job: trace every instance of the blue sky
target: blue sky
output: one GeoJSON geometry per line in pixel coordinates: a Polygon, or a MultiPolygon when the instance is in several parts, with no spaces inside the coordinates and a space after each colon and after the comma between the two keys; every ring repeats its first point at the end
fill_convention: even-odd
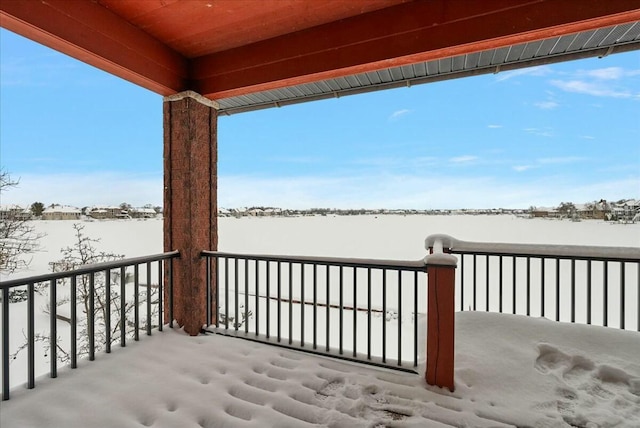
{"type": "MultiPolygon", "coordinates": [[[[354,208],[464,208],[549,206],[565,201],[582,202],[603,199],[640,198],[640,51],[591,59],[327,100],[219,118],[219,206],[230,207],[261,205],[298,208],[321,207],[354,208]]],[[[162,97],[9,32],[0,29],[0,166],[20,181],[19,187],[3,194],[1,203],[30,204],[35,201],[83,206],[98,204],[162,204],[162,97]]]]}

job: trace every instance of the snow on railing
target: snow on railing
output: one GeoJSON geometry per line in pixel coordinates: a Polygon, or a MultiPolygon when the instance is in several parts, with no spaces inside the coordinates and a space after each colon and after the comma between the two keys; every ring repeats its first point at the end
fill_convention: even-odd
{"type": "MultiPolygon", "coordinates": [[[[546,317],[557,321],[574,322],[616,327],[623,329],[640,331],[640,248],[636,247],[518,244],[461,241],[446,235],[438,235],[446,251],[460,256],[460,271],[456,281],[456,299],[460,310],[480,310],[546,317]]],[[[427,239],[427,247],[430,241],[431,237],[427,239]]]]}
{"type": "Polygon", "coordinates": [[[170,313],[172,292],[171,271],[172,258],[180,257],[178,251],[89,265],[72,270],[0,282],[1,313],[0,322],[1,337],[0,346],[2,400],[8,400],[10,388],[26,381],[27,389],[34,388],[36,376],[47,373],[53,378],[57,377],[58,363],[68,364],[75,370],[79,358],[87,357],[92,361],[100,350],[110,354],[112,344],[118,343],[124,348],[128,339],[139,340],[140,330],[151,336],[153,327],[162,330],[163,321],[163,297],[166,291],[170,313]],[[36,304],[44,308],[44,317],[36,313],[36,304]],[[45,358],[36,357],[36,349],[43,354],[45,358]],[[49,370],[46,372],[46,357],[49,361],[49,370]],[[26,378],[20,369],[26,367],[26,378]],[[168,289],[164,291],[165,277],[168,289]]]}

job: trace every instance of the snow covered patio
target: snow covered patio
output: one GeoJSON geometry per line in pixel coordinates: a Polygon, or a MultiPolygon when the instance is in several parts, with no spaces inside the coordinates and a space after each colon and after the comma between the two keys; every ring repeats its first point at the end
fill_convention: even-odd
{"type": "Polygon", "coordinates": [[[41,378],[35,391],[15,387],[10,400],[0,404],[0,427],[16,427],[235,427],[359,426],[474,427],[530,426],[535,427],[638,427],[640,423],[640,345],[638,333],[600,327],[560,323],[521,316],[471,312],[457,313],[455,392],[428,386],[421,376],[354,364],[219,335],[191,337],[177,330],[167,329],[107,355],[98,354],[95,363],[84,360],[80,363],[81,370],[61,370],[58,379],[41,378]]]}

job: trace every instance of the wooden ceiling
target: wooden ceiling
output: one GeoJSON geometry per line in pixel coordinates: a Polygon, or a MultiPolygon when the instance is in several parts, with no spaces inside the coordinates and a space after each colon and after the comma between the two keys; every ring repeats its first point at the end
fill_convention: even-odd
{"type": "Polygon", "coordinates": [[[192,90],[212,99],[220,99],[333,78],[501,47],[640,20],[640,1],[633,0],[274,0],[1,0],[0,5],[0,26],[17,33],[163,95],[192,90]]]}

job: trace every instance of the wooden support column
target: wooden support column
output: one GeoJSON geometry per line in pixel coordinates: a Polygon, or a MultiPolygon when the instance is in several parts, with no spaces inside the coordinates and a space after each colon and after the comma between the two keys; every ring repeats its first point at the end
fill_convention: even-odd
{"type": "Polygon", "coordinates": [[[428,384],[447,388],[454,392],[455,317],[454,303],[455,299],[455,266],[427,265],[428,287],[427,338],[427,367],[425,376],[428,384]]]}
{"type": "Polygon", "coordinates": [[[430,252],[425,258],[425,262],[428,280],[427,331],[427,364],[425,377],[428,384],[447,388],[454,392],[455,318],[455,272],[457,264],[457,258],[448,252],[455,240],[451,236],[441,234],[428,236],[425,241],[425,246],[430,252]]]}
{"type": "Polygon", "coordinates": [[[197,335],[204,324],[211,323],[206,318],[207,303],[212,305],[212,317],[217,317],[215,295],[212,302],[206,302],[206,261],[199,256],[202,250],[217,250],[217,103],[190,91],[164,98],[164,251],[180,250],[180,258],[173,261],[173,300],[169,298],[169,289],[165,286],[165,322],[169,322],[169,304],[173,301],[173,319],[191,335],[197,335]]]}

